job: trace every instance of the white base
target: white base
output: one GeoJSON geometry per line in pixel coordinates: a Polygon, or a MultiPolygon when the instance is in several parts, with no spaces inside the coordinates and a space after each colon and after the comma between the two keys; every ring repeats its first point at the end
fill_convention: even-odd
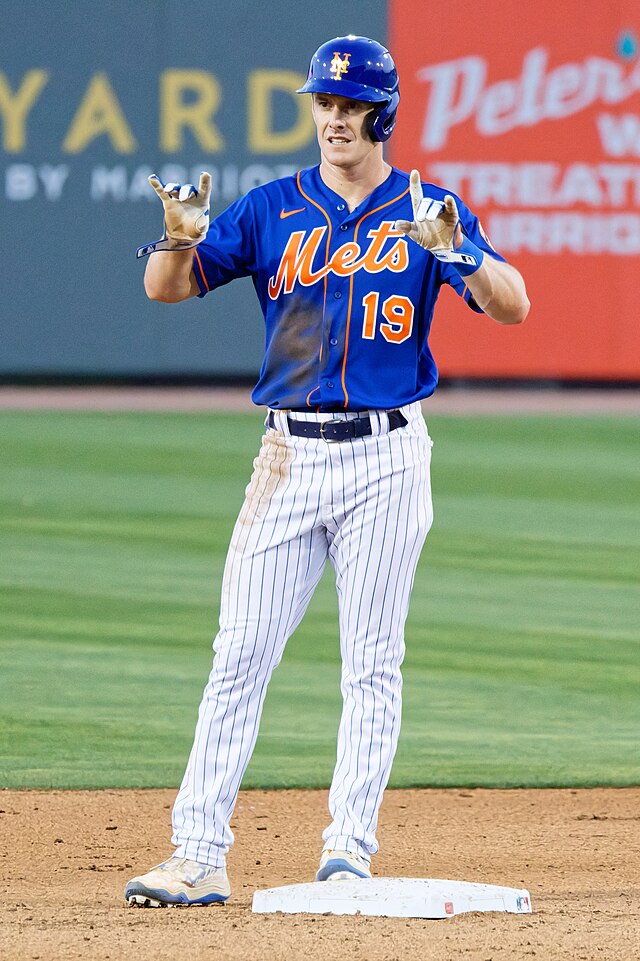
{"type": "Polygon", "coordinates": [[[258,891],[254,893],[252,909],[254,913],[300,913],[389,917],[409,917],[439,919],[475,911],[496,911],[524,914],[533,911],[528,890],[452,880],[408,878],[374,878],[306,883],[258,891]]]}

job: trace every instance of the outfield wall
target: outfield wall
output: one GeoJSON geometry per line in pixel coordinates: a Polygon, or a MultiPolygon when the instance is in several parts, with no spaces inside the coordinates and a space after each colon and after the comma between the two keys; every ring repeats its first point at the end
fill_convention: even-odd
{"type": "Polygon", "coordinates": [[[640,326],[637,322],[640,279],[640,66],[637,39],[640,21],[629,0],[615,4],[594,0],[586,7],[570,0],[562,6],[543,0],[528,8],[509,0],[459,0],[436,30],[421,0],[354,0],[345,14],[338,0],[307,10],[286,2],[201,5],[190,0],[115,0],[107,5],[1,1],[4,46],[0,66],[0,213],[4,242],[0,289],[0,376],[142,377],[253,375],[259,367],[263,341],[262,321],[250,281],[237,282],[206,299],[177,306],[148,303],[142,288],[143,264],[135,261],[134,248],[161,235],[161,209],[145,178],[155,169],[164,179],[194,180],[203,168],[214,174],[214,214],[254,185],[316,162],[317,149],[305,99],[292,93],[304,76],[311,52],[325,38],[355,30],[389,42],[402,74],[402,104],[388,159],[456,189],[479,214],[493,242],[526,276],[534,308],[525,327],[505,330],[472,314],[445,291],[432,336],[444,376],[640,379],[640,326]],[[30,42],[21,44],[27,23],[30,42]]]}

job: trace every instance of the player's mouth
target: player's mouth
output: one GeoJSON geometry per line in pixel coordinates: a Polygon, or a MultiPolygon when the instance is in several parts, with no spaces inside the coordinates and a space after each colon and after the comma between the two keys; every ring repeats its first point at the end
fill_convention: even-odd
{"type": "Polygon", "coordinates": [[[331,136],[327,138],[329,143],[336,145],[347,144],[351,142],[348,138],[337,136],[331,136]]]}

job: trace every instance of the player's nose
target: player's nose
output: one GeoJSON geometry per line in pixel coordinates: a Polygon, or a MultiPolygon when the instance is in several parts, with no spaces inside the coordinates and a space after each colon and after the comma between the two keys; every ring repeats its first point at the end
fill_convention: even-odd
{"type": "Polygon", "coordinates": [[[336,125],[344,126],[345,120],[342,108],[336,104],[332,107],[329,119],[329,123],[332,125],[336,125]]]}

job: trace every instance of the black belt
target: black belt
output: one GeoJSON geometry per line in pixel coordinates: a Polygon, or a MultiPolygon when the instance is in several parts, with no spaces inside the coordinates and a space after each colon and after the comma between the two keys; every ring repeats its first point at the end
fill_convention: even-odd
{"type": "MultiPolygon", "coordinates": [[[[298,420],[288,417],[288,428],[291,435],[310,438],[320,438],[328,442],[338,442],[370,435],[373,431],[370,417],[365,415],[351,420],[327,420],[322,422],[302,420],[298,420]]],[[[408,422],[400,410],[397,409],[385,412],[388,418],[388,432],[392,431],[400,427],[404,427],[408,422]]],[[[266,426],[270,428],[276,428],[276,421],[274,412],[270,411],[267,417],[266,426]]]]}

